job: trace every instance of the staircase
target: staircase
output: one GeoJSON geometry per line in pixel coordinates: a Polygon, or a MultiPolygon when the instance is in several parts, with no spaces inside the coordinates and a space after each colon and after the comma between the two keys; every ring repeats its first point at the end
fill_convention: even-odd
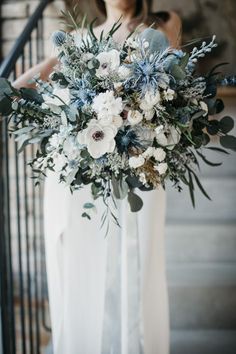
{"type": "MultiPolygon", "coordinates": [[[[167,266],[170,306],[171,332],[171,354],[236,354],[236,152],[232,152],[229,156],[207,151],[208,158],[212,161],[225,161],[221,167],[211,167],[202,163],[201,181],[213,201],[207,200],[199,191],[196,195],[196,209],[192,208],[190,198],[187,190],[180,195],[178,192],[169,188],[167,194],[167,216],[166,239],[167,266]]],[[[224,98],[226,108],[223,115],[230,115],[236,118],[236,111],[235,92],[224,98]]]]}

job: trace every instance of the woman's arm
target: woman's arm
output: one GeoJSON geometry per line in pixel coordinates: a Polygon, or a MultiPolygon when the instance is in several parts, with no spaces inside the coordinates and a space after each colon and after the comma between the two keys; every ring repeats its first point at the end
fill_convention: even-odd
{"type": "Polygon", "coordinates": [[[48,58],[36,65],[31,68],[24,73],[15,80],[12,85],[16,88],[27,87],[35,87],[35,84],[29,83],[29,82],[33,77],[39,73],[40,73],[40,78],[43,80],[47,80],[49,76],[56,64],[58,64],[58,61],[56,57],[50,57],[52,58],[48,58]]]}
{"type": "Polygon", "coordinates": [[[176,12],[172,11],[169,12],[170,17],[167,22],[165,22],[161,25],[161,29],[164,31],[168,38],[171,46],[174,48],[178,48],[181,46],[182,36],[182,22],[180,17],[176,12]]]}

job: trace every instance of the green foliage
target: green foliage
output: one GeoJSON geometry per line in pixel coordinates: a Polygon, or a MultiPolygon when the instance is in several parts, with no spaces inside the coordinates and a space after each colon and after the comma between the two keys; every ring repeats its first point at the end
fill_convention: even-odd
{"type": "Polygon", "coordinates": [[[133,191],[129,191],[128,194],[128,201],[130,205],[130,208],[132,212],[139,212],[137,211],[141,210],[142,206],[143,206],[143,202],[141,198],[135,193],[133,191]]]}

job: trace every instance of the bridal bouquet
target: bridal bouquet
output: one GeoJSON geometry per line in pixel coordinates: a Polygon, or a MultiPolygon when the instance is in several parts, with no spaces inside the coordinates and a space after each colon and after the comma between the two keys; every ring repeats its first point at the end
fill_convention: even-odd
{"type": "MultiPolygon", "coordinates": [[[[233,127],[233,119],[227,116],[219,120],[208,117],[223,110],[223,102],[216,98],[218,78],[215,69],[203,76],[196,74],[196,65],[199,58],[203,57],[216,46],[215,37],[208,43],[204,42],[189,53],[179,49],[171,48],[165,35],[161,31],[149,28],[140,33],[134,31],[122,45],[115,42],[113,36],[120,24],[116,23],[106,36],[102,32],[99,39],[94,35],[93,25],[74,34],[58,31],[52,35],[53,44],[57,47],[59,63],[47,82],[40,80],[39,76],[34,78],[36,89],[28,88],[14,89],[6,79],[0,79],[0,112],[11,116],[11,133],[15,136],[20,152],[27,144],[38,144],[37,154],[30,164],[38,177],[36,184],[40,182],[40,176],[46,176],[47,170],[54,170],[58,175],[59,182],[67,184],[72,192],[90,183],[93,199],[101,197],[109,210],[110,201],[115,204],[115,198],[128,198],[131,210],[135,212],[140,210],[143,203],[135,189],[148,191],[165,185],[168,178],[180,192],[183,184],[188,186],[192,202],[194,206],[194,186],[197,185],[206,197],[210,199],[200,182],[197,173],[199,157],[212,166],[221,164],[208,161],[203,151],[209,149],[224,153],[229,153],[223,148],[236,150],[236,138],[229,133],[233,127]],[[222,147],[208,146],[212,135],[218,135],[222,147]]],[[[94,208],[94,204],[89,202],[84,205],[83,216],[90,219],[90,210],[94,208]]],[[[114,219],[118,222],[113,212],[114,219]]]]}

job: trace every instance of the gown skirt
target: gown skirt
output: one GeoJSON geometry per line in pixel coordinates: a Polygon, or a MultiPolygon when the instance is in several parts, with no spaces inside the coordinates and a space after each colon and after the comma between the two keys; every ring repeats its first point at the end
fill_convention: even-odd
{"type": "Polygon", "coordinates": [[[100,228],[102,214],[105,208],[101,199],[95,200],[96,212],[92,212],[90,221],[82,216],[84,202],[93,202],[90,192],[90,186],[86,186],[82,189],[71,194],[69,188],[58,182],[55,173],[49,172],[44,185],[44,227],[47,275],[53,347],[53,354],[169,354],[169,320],[164,247],[166,204],[166,192],[162,186],[155,190],[146,192],[136,191],[141,197],[144,203],[143,207],[137,214],[130,211],[127,199],[118,200],[116,214],[119,218],[120,228],[111,221],[108,233],[105,237],[105,228],[100,228]]]}

